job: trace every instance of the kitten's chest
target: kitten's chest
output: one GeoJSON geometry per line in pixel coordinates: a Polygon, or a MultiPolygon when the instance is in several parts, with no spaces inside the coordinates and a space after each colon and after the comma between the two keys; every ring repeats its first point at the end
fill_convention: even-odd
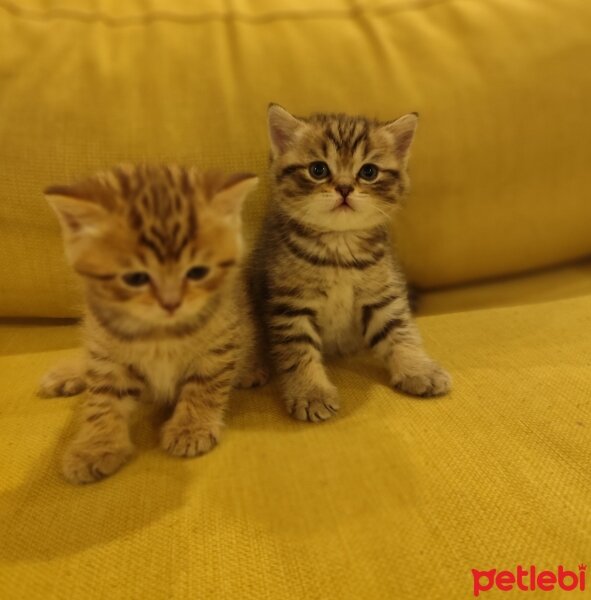
{"type": "Polygon", "coordinates": [[[317,311],[318,315],[318,323],[322,333],[323,349],[326,354],[348,354],[355,351],[359,348],[361,340],[361,326],[357,316],[354,280],[347,273],[335,272],[326,278],[326,285],[325,289],[326,297],[322,299],[317,311]]]}
{"type": "Polygon", "coordinates": [[[152,399],[157,402],[174,402],[177,391],[178,383],[185,375],[194,361],[193,353],[189,347],[177,341],[173,343],[161,342],[157,344],[144,344],[136,346],[129,357],[130,363],[144,376],[147,381],[152,399]]]}

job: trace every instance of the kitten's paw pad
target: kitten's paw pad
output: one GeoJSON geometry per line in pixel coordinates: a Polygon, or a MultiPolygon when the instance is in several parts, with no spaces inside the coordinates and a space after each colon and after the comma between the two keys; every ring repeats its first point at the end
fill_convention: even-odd
{"type": "Polygon", "coordinates": [[[395,374],[392,378],[392,385],[396,388],[408,394],[416,396],[427,397],[439,396],[447,393],[451,387],[451,376],[441,366],[434,362],[425,363],[423,370],[416,370],[410,373],[395,374]]]}
{"type": "Polygon", "coordinates": [[[182,457],[193,457],[207,453],[217,445],[220,432],[209,430],[199,425],[168,423],[163,426],[161,441],[161,445],[164,450],[173,456],[182,457]]]}
{"type": "Polygon", "coordinates": [[[62,467],[63,474],[69,482],[76,484],[82,484],[96,482],[118,471],[132,456],[134,449],[130,446],[113,446],[104,444],[99,447],[87,447],[74,444],[67,451],[63,458],[62,467]]]}
{"type": "Polygon", "coordinates": [[[338,396],[336,392],[316,391],[307,395],[306,397],[288,400],[287,405],[288,412],[295,418],[302,421],[321,422],[330,418],[336,414],[340,407],[338,396]]]}
{"type": "Polygon", "coordinates": [[[63,397],[73,396],[82,393],[86,388],[86,381],[81,377],[68,375],[59,370],[53,370],[45,374],[41,379],[38,390],[38,395],[44,398],[63,397]]]}
{"type": "Polygon", "coordinates": [[[260,367],[240,376],[235,384],[236,388],[244,389],[262,386],[268,382],[270,374],[268,369],[264,367],[260,367]]]}

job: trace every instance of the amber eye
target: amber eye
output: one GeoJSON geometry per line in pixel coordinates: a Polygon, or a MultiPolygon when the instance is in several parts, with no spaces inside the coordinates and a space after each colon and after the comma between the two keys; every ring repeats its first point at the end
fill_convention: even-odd
{"type": "Polygon", "coordinates": [[[209,268],[204,266],[195,266],[188,271],[186,275],[188,279],[195,280],[200,280],[206,277],[209,272],[209,268]]]}
{"type": "Polygon", "coordinates": [[[362,179],[369,181],[374,181],[377,177],[379,171],[377,166],[373,164],[368,163],[363,165],[359,171],[358,175],[362,179]]]}
{"type": "Polygon", "coordinates": [[[319,180],[327,178],[331,174],[328,165],[324,162],[318,161],[314,161],[309,166],[309,172],[311,176],[315,179],[319,180]]]}
{"type": "Polygon", "coordinates": [[[145,285],[150,282],[150,277],[148,273],[144,272],[133,272],[125,274],[122,278],[124,282],[128,285],[132,287],[139,287],[145,285]]]}

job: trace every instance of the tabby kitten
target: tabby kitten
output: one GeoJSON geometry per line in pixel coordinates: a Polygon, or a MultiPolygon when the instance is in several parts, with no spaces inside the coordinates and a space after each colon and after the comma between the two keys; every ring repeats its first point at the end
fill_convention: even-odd
{"type": "Polygon", "coordinates": [[[261,310],[266,341],[288,410],[297,419],[315,421],[326,420],[339,410],[338,391],[328,378],[323,363],[323,356],[331,354],[348,354],[365,346],[387,365],[392,386],[413,395],[434,396],[448,392],[451,378],[424,350],[418,330],[411,317],[403,274],[391,249],[389,221],[408,188],[407,160],[417,123],[416,113],[405,115],[395,121],[381,122],[338,114],[315,114],[307,118],[297,118],[278,105],[270,105],[268,117],[271,151],[271,204],[259,243],[250,262],[251,295],[261,310]]]}
{"type": "Polygon", "coordinates": [[[245,308],[245,288],[237,268],[242,255],[240,209],[245,196],[258,184],[253,175],[223,176],[175,166],[121,166],[71,186],[53,186],[44,191],[61,224],[67,258],[84,283],[86,296],[84,373],[76,364],[51,372],[41,383],[45,395],[76,393],[88,386],[79,427],[63,458],[63,473],[73,483],[93,482],[113,473],[129,459],[133,450],[128,424],[130,416],[141,398],[174,406],[174,412],[162,428],[161,445],[172,455],[190,457],[209,451],[218,441],[224,411],[232,384],[252,380],[251,362],[253,331],[245,308]]]}

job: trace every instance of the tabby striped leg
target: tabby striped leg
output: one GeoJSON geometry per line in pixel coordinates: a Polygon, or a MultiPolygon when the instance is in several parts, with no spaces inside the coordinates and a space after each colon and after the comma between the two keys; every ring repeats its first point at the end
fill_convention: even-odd
{"type": "Polygon", "coordinates": [[[299,307],[283,304],[277,304],[271,307],[269,322],[269,334],[271,354],[275,370],[279,377],[280,388],[289,413],[297,419],[315,422],[323,421],[336,414],[340,406],[337,390],[329,380],[322,362],[322,358],[320,333],[316,321],[316,311],[307,307],[299,307]]]}
{"type": "Polygon", "coordinates": [[[162,448],[173,456],[186,457],[192,457],[206,453],[217,445],[223,423],[223,414],[228,401],[235,373],[235,363],[229,363],[210,375],[195,373],[187,377],[181,384],[179,399],[172,416],[162,429],[161,442],[162,448]]]}
{"type": "Polygon", "coordinates": [[[143,383],[136,378],[127,374],[127,369],[105,362],[98,368],[91,367],[87,373],[89,388],[83,406],[81,423],[73,439],[68,446],[64,455],[62,465],[64,475],[71,483],[88,483],[97,481],[117,471],[132,456],[133,448],[129,433],[129,419],[143,390],[143,383]]]}
{"type": "Polygon", "coordinates": [[[448,373],[425,352],[418,329],[412,320],[405,296],[390,294],[376,302],[364,305],[362,313],[362,324],[364,336],[368,346],[388,367],[393,386],[408,394],[426,397],[441,395],[449,391],[451,384],[451,379],[448,373]]]}

